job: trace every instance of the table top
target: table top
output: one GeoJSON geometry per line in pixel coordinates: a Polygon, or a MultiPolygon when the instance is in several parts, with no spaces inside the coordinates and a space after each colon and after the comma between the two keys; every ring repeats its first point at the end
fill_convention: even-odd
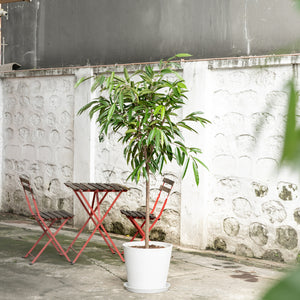
{"type": "Polygon", "coordinates": [[[75,191],[92,192],[98,191],[101,192],[121,192],[121,191],[125,192],[129,190],[129,188],[123,185],[114,183],[77,183],[67,182],[64,184],[68,187],[69,187],[75,191]]]}

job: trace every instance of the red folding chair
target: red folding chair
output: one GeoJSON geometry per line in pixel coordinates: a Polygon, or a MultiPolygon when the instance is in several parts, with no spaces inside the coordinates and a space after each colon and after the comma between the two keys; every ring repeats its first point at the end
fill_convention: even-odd
{"type": "MultiPolygon", "coordinates": [[[[163,184],[160,186],[159,193],[156,199],[153,207],[150,213],[150,220],[151,224],[149,230],[150,232],[154,226],[160,218],[164,210],[168,200],[171,191],[174,184],[174,181],[171,180],[167,178],[163,178],[163,184]],[[165,197],[164,200],[160,209],[157,209],[157,206],[161,197],[162,198],[165,197]],[[156,209],[158,213],[156,217],[155,213],[156,209]]],[[[137,236],[139,233],[142,237],[141,241],[145,239],[145,234],[143,228],[145,224],[145,220],[146,216],[145,212],[134,211],[124,210],[120,210],[121,213],[127,217],[137,230],[137,231],[134,235],[130,241],[133,241],[137,236]],[[142,220],[140,225],[137,221],[138,220],[142,220]]]]}
{"type": "Polygon", "coordinates": [[[62,227],[66,224],[68,220],[72,219],[74,215],[63,210],[49,211],[39,211],[33,190],[28,179],[20,177],[20,179],[25,195],[26,200],[31,214],[32,216],[37,222],[42,229],[43,233],[32,247],[24,257],[26,259],[29,255],[33,257],[33,260],[29,263],[33,265],[38,258],[51,242],[55,248],[60,255],[64,255],[69,263],[71,261],[55,237],[62,227]],[[45,235],[49,238],[47,242],[38,253],[36,256],[32,256],[32,252],[45,235]],[[51,230],[52,225],[56,222],[61,222],[58,228],[53,232],[51,230]]]}

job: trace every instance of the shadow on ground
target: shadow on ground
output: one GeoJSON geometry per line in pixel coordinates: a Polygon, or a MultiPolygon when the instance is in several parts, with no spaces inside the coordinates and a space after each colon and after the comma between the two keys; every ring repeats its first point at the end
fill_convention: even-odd
{"type": "MultiPolygon", "coordinates": [[[[123,286],[126,281],[126,272],[125,265],[116,254],[112,254],[99,236],[94,236],[75,264],[71,265],[63,256],[59,256],[52,245],[48,246],[45,251],[39,258],[34,265],[29,265],[30,258],[22,258],[36,241],[41,233],[41,229],[31,220],[22,216],[0,213],[0,299],[20,299],[129,299],[200,299],[217,300],[221,299],[236,300],[255,300],[278,278],[282,276],[281,270],[288,266],[257,260],[245,259],[220,253],[205,252],[182,251],[174,247],[169,273],[170,290],[164,293],[150,295],[129,293],[123,286]]],[[[76,235],[76,230],[68,228],[60,233],[57,237],[62,246],[66,249],[76,235]]],[[[88,237],[89,233],[84,233],[80,239],[76,242],[74,248],[78,250],[88,237]]],[[[113,237],[117,247],[121,250],[124,239],[113,237]]],[[[75,253],[70,253],[70,259],[75,258],[75,253]]]]}

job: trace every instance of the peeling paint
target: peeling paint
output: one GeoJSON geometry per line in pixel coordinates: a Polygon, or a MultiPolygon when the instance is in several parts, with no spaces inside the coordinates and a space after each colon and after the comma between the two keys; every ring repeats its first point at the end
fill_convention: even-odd
{"type": "Polygon", "coordinates": [[[285,182],[279,182],[277,188],[279,192],[279,198],[283,200],[284,201],[289,201],[293,200],[297,198],[297,193],[296,193],[298,189],[297,185],[291,183],[285,182]]]}

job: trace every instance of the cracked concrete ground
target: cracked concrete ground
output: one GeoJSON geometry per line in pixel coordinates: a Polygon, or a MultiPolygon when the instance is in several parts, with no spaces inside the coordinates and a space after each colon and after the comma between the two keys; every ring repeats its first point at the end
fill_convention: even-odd
{"type": "MultiPolygon", "coordinates": [[[[172,285],[167,292],[156,294],[136,294],[128,292],[123,286],[126,281],[126,274],[125,265],[118,256],[111,253],[99,236],[93,238],[76,263],[72,265],[66,261],[64,257],[58,256],[52,244],[47,248],[34,265],[29,265],[29,259],[22,258],[39,236],[41,231],[31,220],[23,217],[1,213],[0,221],[0,299],[74,299],[172,299],[239,300],[258,300],[266,289],[285,273],[281,270],[287,269],[286,265],[260,260],[242,258],[218,252],[205,251],[201,252],[186,251],[174,247],[169,273],[168,282],[172,285]]],[[[68,246],[76,234],[76,230],[68,229],[63,231],[57,236],[63,246],[68,246]]],[[[78,249],[87,237],[89,233],[84,233],[74,247],[78,249]]],[[[119,237],[113,237],[120,250],[124,241],[119,237]]]]}

